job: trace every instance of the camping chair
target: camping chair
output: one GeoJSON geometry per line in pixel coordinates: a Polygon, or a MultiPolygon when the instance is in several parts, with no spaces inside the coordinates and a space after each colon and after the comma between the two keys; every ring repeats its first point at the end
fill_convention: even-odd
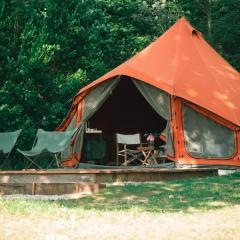
{"type": "Polygon", "coordinates": [[[49,156],[53,158],[50,162],[46,167],[47,170],[55,161],[57,167],[59,168],[60,166],[61,154],[67,146],[71,140],[71,139],[76,131],[76,130],[71,131],[59,132],[53,132],[45,131],[41,129],[38,129],[36,137],[31,150],[27,151],[23,151],[19,149],[17,150],[29,161],[30,165],[27,165],[26,168],[28,168],[32,165],[33,165],[39,169],[44,169],[38,164],[37,159],[41,156],[49,156]]]}
{"type": "Polygon", "coordinates": [[[0,135],[0,159],[3,158],[3,164],[1,166],[2,169],[5,165],[12,151],[13,150],[19,136],[22,130],[21,129],[13,132],[1,132],[0,135]]]}
{"type": "Polygon", "coordinates": [[[130,135],[120,134],[117,133],[116,135],[117,159],[117,165],[119,165],[119,157],[123,157],[124,159],[124,161],[122,165],[125,165],[126,166],[133,162],[137,161],[142,163],[142,151],[128,148],[128,146],[132,146],[136,145],[141,146],[141,137],[139,133],[130,135]]]}

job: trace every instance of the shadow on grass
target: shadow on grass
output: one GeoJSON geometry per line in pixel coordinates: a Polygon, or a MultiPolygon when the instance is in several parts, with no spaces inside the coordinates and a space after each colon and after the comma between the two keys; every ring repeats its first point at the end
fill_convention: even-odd
{"type": "Polygon", "coordinates": [[[190,212],[198,210],[206,210],[220,208],[232,205],[239,204],[240,198],[240,173],[236,173],[229,176],[200,179],[193,179],[164,182],[156,184],[145,183],[136,185],[127,184],[123,186],[111,186],[102,190],[98,193],[88,197],[77,200],[59,201],[54,202],[60,206],[70,208],[93,209],[103,211],[128,210],[133,208],[137,208],[141,211],[156,212],[168,212],[179,211],[190,212]]]}

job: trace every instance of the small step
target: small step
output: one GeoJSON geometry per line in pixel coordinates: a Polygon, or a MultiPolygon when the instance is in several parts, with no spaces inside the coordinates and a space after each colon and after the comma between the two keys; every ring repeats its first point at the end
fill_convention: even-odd
{"type": "Polygon", "coordinates": [[[96,179],[95,178],[95,174],[77,173],[72,173],[68,171],[64,171],[64,173],[63,173],[56,171],[11,171],[1,172],[0,170],[0,183],[53,183],[70,183],[74,182],[83,183],[95,183],[96,179]]]}

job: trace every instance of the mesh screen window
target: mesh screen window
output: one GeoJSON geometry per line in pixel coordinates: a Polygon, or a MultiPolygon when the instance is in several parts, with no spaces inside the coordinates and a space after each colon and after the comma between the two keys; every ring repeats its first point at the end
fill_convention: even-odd
{"type": "Polygon", "coordinates": [[[234,132],[230,129],[206,117],[200,113],[185,105],[184,108],[184,131],[185,145],[188,152],[192,157],[201,158],[205,158],[209,159],[214,158],[220,158],[224,159],[229,158],[235,153],[235,147],[234,132]]]}

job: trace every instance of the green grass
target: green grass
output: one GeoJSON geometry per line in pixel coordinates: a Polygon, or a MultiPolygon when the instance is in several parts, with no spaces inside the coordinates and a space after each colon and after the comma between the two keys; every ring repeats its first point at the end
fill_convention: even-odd
{"type": "Polygon", "coordinates": [[[140,212],[188,212],[214,209],[239,204],[240,200],[240,173],[236,173],[228,176],[207,178],[199,179],[191,179],[165,182],[154,184],[155,183],[127,184],[120,186],[110,186],[96,194],[76,200],[63,200],[49,201],[27,200],[0,200],[0,212],[7,212],[12,213],[27,214],[35,212],[44,213],[48,212],[53,212],[57,213],[60,208],[79,210],[113,211],[127,211],[131,209],[136,209],[140,212]]]}

